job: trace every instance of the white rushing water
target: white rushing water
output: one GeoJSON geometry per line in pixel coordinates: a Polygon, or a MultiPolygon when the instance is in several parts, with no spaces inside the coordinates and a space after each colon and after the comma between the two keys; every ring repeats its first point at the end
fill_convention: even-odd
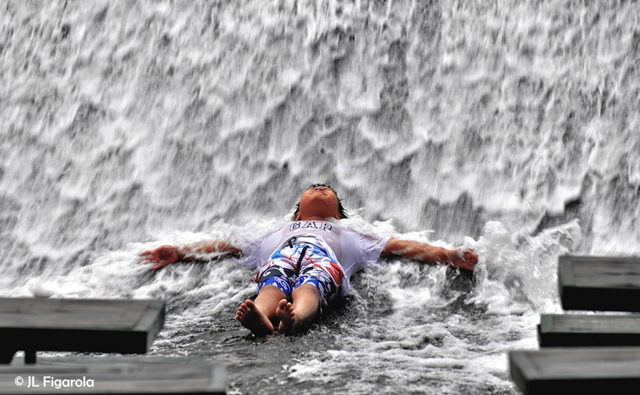
{"type": "Polygon", "coordinates": [[[518,393],[508,376],[506,351],[515,348],[535,348],[539,313],[560,311],[557,293],[557,256],[567,253],[632,256],[640,254],[640,5],[635,1],[343,1],[334,0],[152,1],[16,1],[0,1],[0,246],[2,250],[0,292],[4,296],[142,298],[162,298],[168,302],[167,323],[151,353],[159,355],[198,355],[228,364],[230,393],[518,393]],[[313,182],[328,182],[339,192],[350,214],[349,225],[381,234],[400,236],[447,246],[467,245],[481,255],[473,286],[447,277],[446,269],[393,261],[356,276],[351,298],[304,335],[255,339],[233,319],[237,305],[254,294],[253,272],[229,258],[208,264],[179,264],[154,274],[137,262],[139,252],[163,244],[256,236],[287,220],[302,191],[313,182]]]}

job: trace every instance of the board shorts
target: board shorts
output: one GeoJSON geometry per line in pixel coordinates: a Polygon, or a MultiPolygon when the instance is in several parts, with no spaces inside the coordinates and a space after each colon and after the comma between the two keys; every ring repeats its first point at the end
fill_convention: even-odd
{"type": "Polygon", "coordinates": [[[272,285],[277,287],[285,293],[286,297],[290,300],[293,290],[305,284],[313,285],[320,295],[323,305],[326,305],[336,297],[345,275],[342,266],[326,249],[310,243],[294,243],[292,239],[282,247],[276,250],[265,263],[256,277],[258,284],[258,292],[266,285],[272,285]]]}

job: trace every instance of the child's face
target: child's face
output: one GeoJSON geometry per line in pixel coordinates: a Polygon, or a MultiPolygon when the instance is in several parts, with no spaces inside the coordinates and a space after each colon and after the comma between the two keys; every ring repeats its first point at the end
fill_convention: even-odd
{"type": "Polygon", "coordinates": [[[340,219],[337,196],[335,194],[330,188],[323,186],[318,186],[307,189],[302,195],[300,201],[300,209],[298,215],[296,216],[296,220],[304,220],[311,217],[330,218],[330,217],[340,219]]]}

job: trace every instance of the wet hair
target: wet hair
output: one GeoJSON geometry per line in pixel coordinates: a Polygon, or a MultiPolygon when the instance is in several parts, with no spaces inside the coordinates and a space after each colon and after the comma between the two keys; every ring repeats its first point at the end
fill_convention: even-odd
{"type": "MultiPolygon", "coordinates": [[[[342,200],[338,197],[338,194],[335,189],[333,189],[330,185],[322,183],[315,183],[317,184],[313,184],[307,188],[307,190],[321,186],[325,187],[329,189],[334,192],[338,201],[338,211],[341,218],[341,219],[348,218],[348,217],[344,208],[342,204],[342,200]]],[[[296,204],[296,208],[294,213],[293,214],[293,219],[294,221],[296,217],[299,212],[300,201],[296,204]]]]}

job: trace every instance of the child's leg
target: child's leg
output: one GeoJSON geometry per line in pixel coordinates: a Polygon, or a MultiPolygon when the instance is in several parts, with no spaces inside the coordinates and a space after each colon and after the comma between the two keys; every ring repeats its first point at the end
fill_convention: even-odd
{"type": "Polygon", "coordinates": [[[273,285],[265,285],[260,290],[255,302],[248,299],[240,305],[236,314],[236,318],[244,326],[252,331],[255,335],[263,335],[272,334],[274,330],[274,326],[278,324],[279,319],[276,314],[276,310],[280,301],[284,299],[286,302],[286,294],[280,289],[273,285]]]}
{"type": "Polygon", "coordinates": [[[260,291],[254,302],[257,307],[264,313],[273,325],[275,327],[279,323],[279,319],[275,314],[279,301],[287,298],[286,294],[279,288],[273,285],[265,285],[260,291]]]}
{"type": "Polygon", "coordinates": [[[344,277],[343,269],[338,262],[333,260],[324,250],[316,246],[312,246],[311,252],[301,262],[302,266],[292,293],[292,303],[287,303],[285,299],[279,302],[276,314],[280,318],[279,331],[289,333],[302,329],[313,322],[319,313],[321,305],[326,304],[335,297],[344,277]]]}
{"type": "Polygon", "coordinates": [[[321,298],[315,286],[310,284],[303,284],[293,290],[292,297],[293,303],[288,303],[286,299],[279,301],[276,313],[280,320],[280,323],[278,328],[279,332],[290,333],[301,329],[312,323],[315,319],[319,311],[321,303],[321,298]]]}

